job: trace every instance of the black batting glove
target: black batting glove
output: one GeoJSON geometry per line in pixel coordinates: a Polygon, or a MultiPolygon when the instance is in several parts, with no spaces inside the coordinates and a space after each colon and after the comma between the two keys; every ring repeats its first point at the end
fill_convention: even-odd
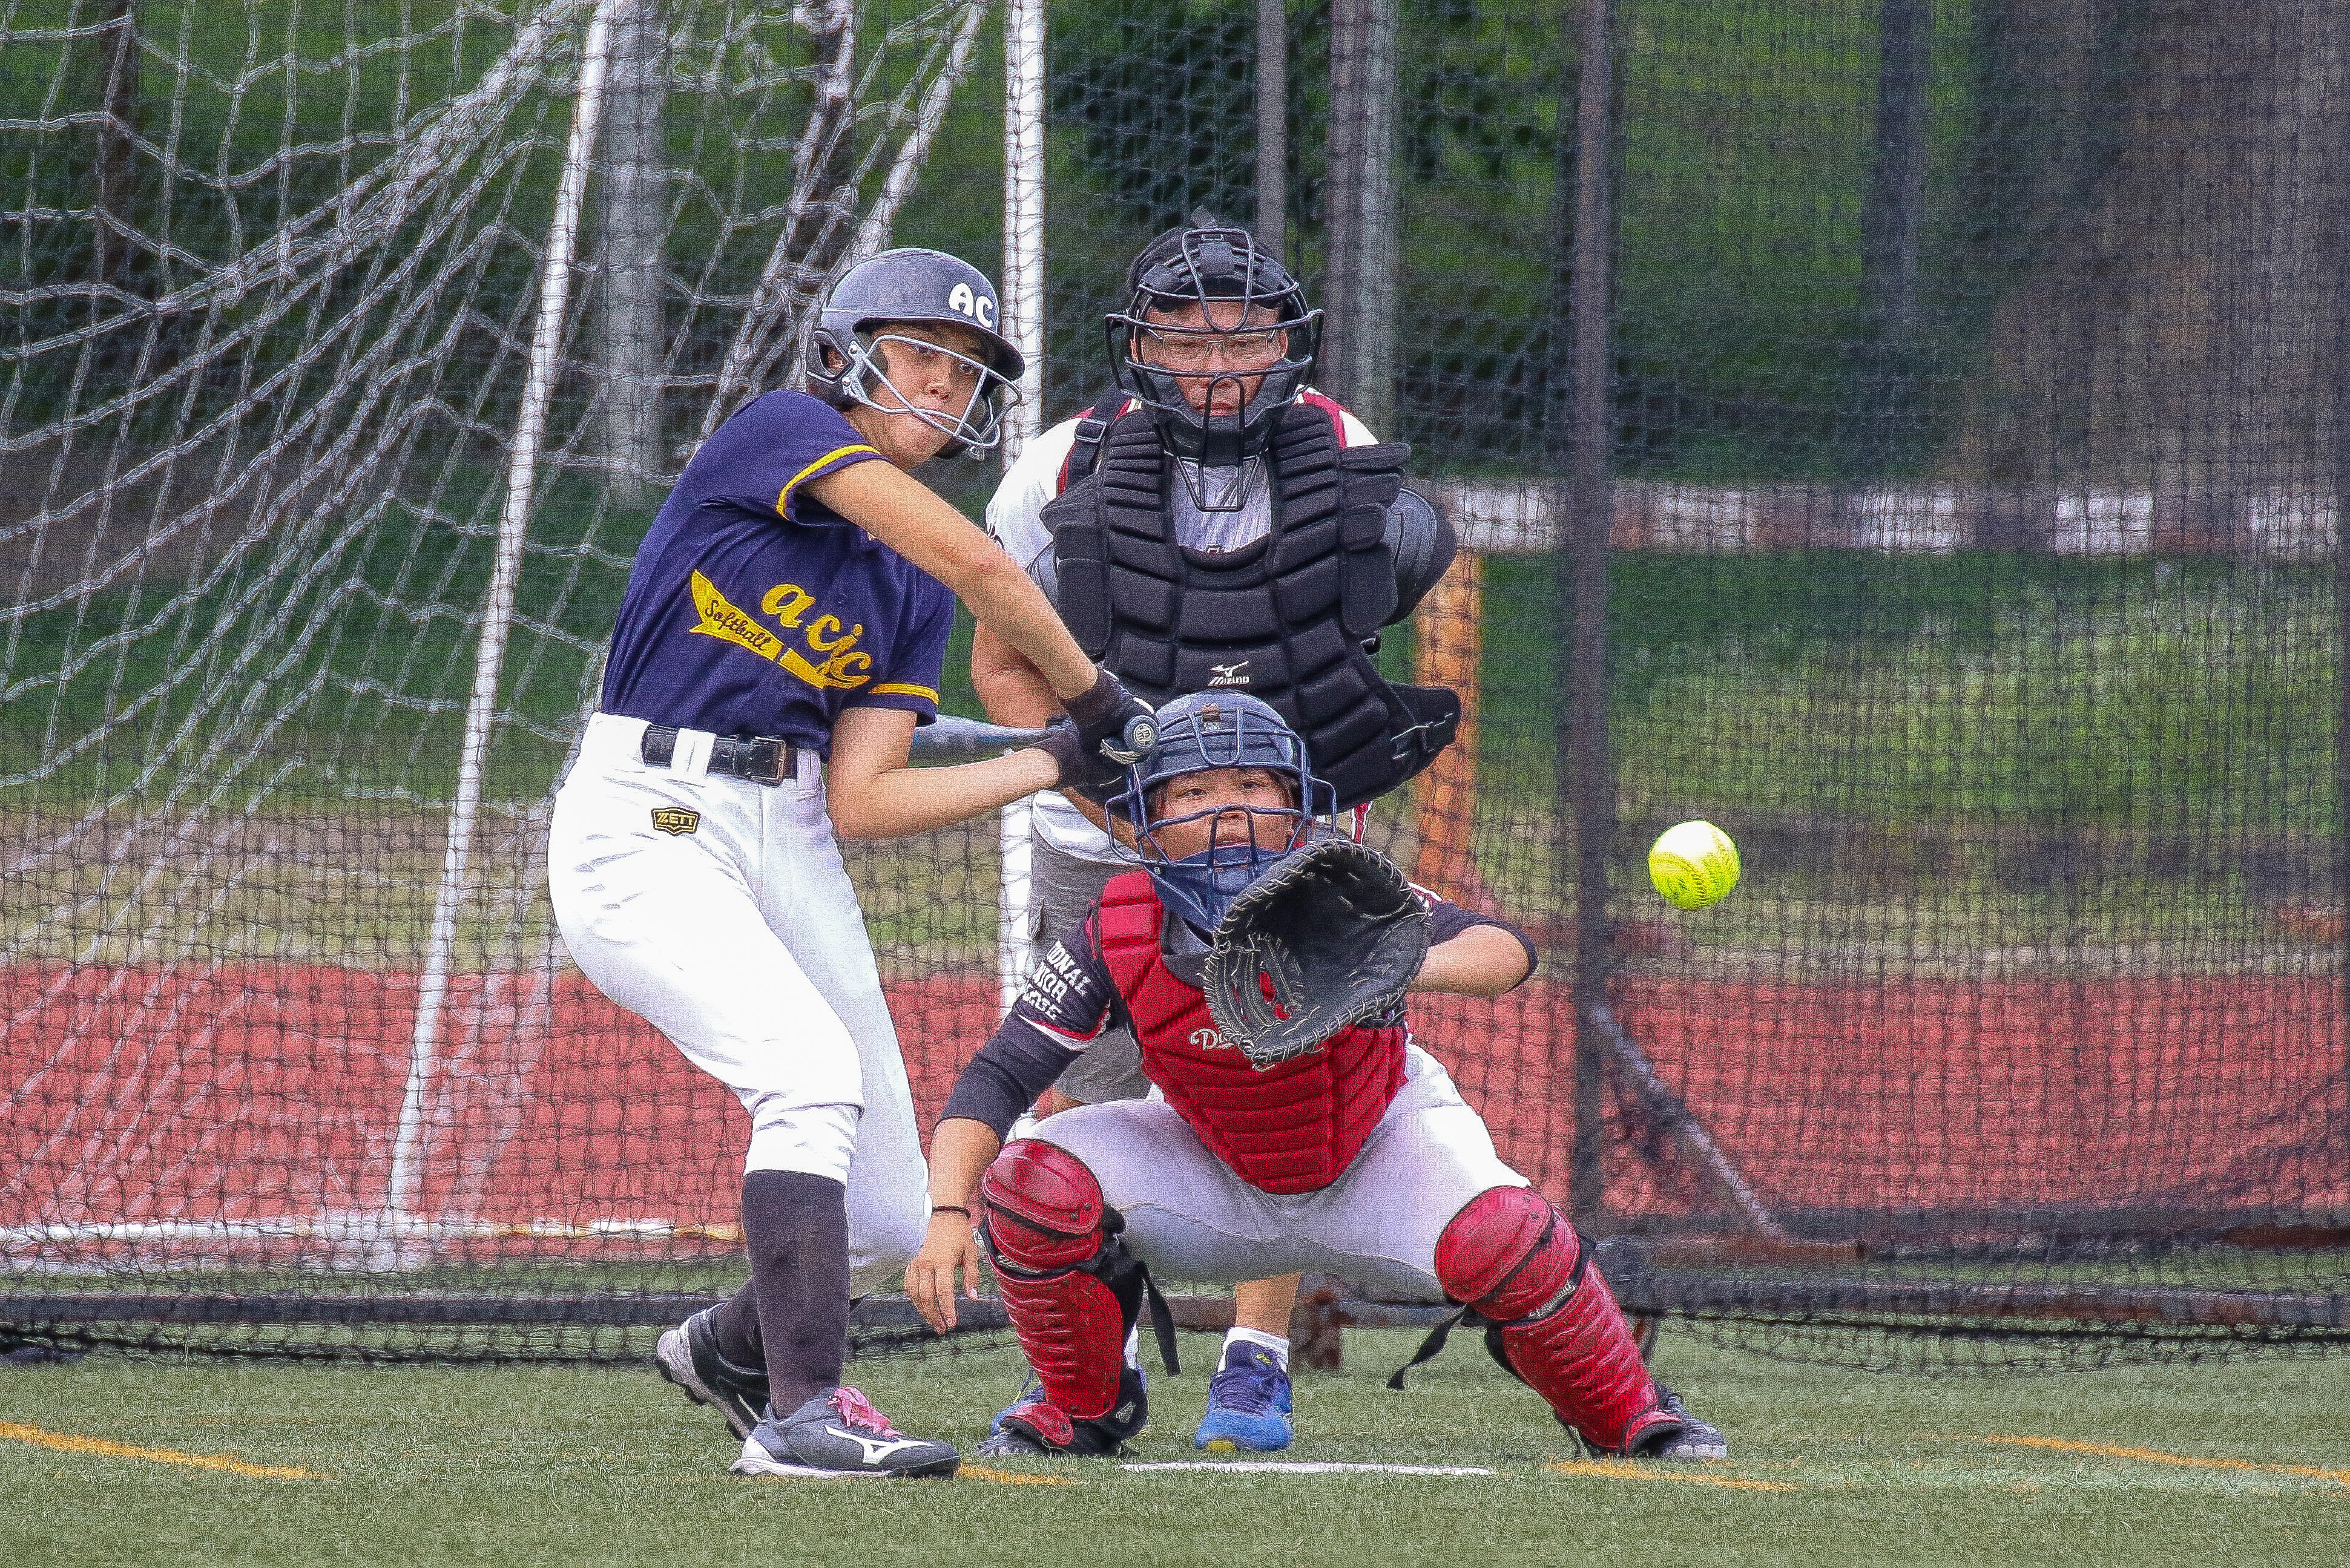
{"type": "Polygon", "coordinates": [[[1127,769],[1140,759],[1157,739],[1152,710],[1128,691],[1109,671],[1102,670],[1093,687],[1064,705],[1076,725],[1085,758],[1084,784],[1106,789],[1123,781],[1127,769]]]}
{"type": "Polygon", "coordinates": [[[1067,789],[1081,786],[1087,775],[1087,752],[1076,725],[1070,719],[1059,718],[1050,723],[1040,739],[1030,748],[1044,752],[1055,761],[1057,772],[1053,789],[1067,789]]]}

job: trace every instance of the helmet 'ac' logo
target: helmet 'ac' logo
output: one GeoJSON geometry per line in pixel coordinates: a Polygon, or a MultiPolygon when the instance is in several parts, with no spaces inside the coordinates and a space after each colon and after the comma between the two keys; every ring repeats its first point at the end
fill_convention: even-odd
{"type": "Polygon", "coordinates": [[[661,833],[673,836],[695,834],[698,829],[701,815],[691,808],[653,808],[650,815],[652,826],[661,833]]]}
{"type": "Polygon", "coordinates": [[[992,330],[994,326],[994,302],[986,296],[978,295],[965,283],[957,283],[951,289],[947,302],[949,308],[972,319],[982,327],[992,330]]]}

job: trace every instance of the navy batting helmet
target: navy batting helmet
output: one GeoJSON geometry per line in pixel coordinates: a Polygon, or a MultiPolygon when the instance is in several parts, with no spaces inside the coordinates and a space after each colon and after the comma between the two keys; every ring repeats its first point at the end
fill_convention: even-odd
{"type": "Polygon", "coordinates": [[[1126,787],[1108,800],[1108,809],[1134,827],[1134,854],[1150,876],[1163,903],[1202,932],[1212,932],[1234,898],[1291,854],[1335,830],[1336,792],[1312,774],[1303,740],[1269,703],[1244,694],[1216,691],[1180,696],[1157,710],[1158,739],[1128,772],[1126,787]],[[1189,774],[1214,769],[1258,767],[1288,779],[1290,796],[1282,807],[1227,804],[1170,815],[1153,812],[1151,801],[1160,789],[1189,774]],[[1167,827],[1217,817],[1206,847],[1185,856],[1173,855],[1159,836],[1167,827]]]}
{"type": "Polygon", "coordinates": [[[1218,224],[1206,213],[1196,213],[1191,226],[1170,230],[1150,242],[1128,268],[1127,307],[1105,318],[1112,361],[1122,388],[1147,407],[1173,454],[1209,467],[1234,466],[1269,444],[1278,416],[1302,391],[1318,349],[1323,316],[1307,306],[1301,284],[1244,228],[1218,224]],[[1230,414],[1211,414],[1192,406],[1184,387],[1242,383],[1261,377],[1256,391],[1230,414]],[[1201,326],[1172,324],[1164,316],[1189,305],[1201,308],[1201,326]],[[1222,363],[1215,363],[1218,344],[1223,348],[1222,363]]]}
{"type": "MultiPolygon", "coordinates": [[[[1001,306],[995,289],[977,268],[941,251],[902,247],[881,253],[851,267],[829,287],[809,344],[806,375],[809,391],[838,409],[859,403],[889,413],[910,412],[952,437],[943,454],[962,452],[975,457],[1000,441],[1003,410],[1015,395],[1012,386],[1024,371],[1024,358],[1001,330],[1001,306]],[[952,355],[974,372],[974,396],[960,414],[920,409],[889,381],[876,345],[894,337],[884,329],[890,324],[926,324],[959,327],[979,335],[984,345],[984,360],[952,355]],[[827,363],[827,350],[839,358],[837,366],[827,363]]],[[[922,348],[937,352],[939,346],[924,342],[922,348]]]]}

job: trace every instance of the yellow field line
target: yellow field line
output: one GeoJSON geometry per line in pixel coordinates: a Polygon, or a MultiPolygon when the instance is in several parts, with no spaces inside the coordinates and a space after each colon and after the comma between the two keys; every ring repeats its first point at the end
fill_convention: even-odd
{"type": "Polygon", "coordinates": [[[1683,1469],[1662,1469],[1619,1459],[1599,1459],[1554,1461],[1546,1468],[1565,1476],[1598,1475],[1611,1478],[1705,1486],[1742,1490],[1785,1491],[1802,1490],[1794,1484],[1736,1477],[1704,1474],[1683,1469]]]}
{"type": "Polygon", "coordinates": [[[255,1465],[224,1455],[192,1454],[173,1449],[143,1448],[86,1436],[54,1432],[28,1425],[0,1421],[0,1439],[19,1441],[67,1452],[131,1459],[265,1479],[331,1479],[300,1468],[255,1465]]]}
{"type": "Polygon", "coordinates": [[[2157,1450],[2028,1436],[1986,1436],[1980,1439],[1986,1443],[2040,1449],[2185,1468],[2261,1472],[2328,1480],[2350,1488],[2350,1471],[2303,1466],[2281,1465],[2173,1454],[2157,1450]]]}
{"type": "Polygon", "coordinates": [[[960,1468],[959,1475],[1002,1484],[1023,1485],[1061,1486],[1074,1484],[1069,1479],[1060,1477],[1025,1474],[997,1469],[966,1463],[960,1468]]]}

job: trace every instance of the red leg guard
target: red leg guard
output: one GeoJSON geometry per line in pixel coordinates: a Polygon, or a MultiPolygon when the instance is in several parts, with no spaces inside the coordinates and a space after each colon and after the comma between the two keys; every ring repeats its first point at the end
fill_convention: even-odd
{"type": "Polygon", "coordinates": [[[1550,1404],[1559,1419],[1596,1449],[1613,1456],[1637,1452],[1681,1427],[1679,1419],[1662,1407],[1662,1397],[1603,1278],[1588,1262],[1587,1244],[1563,1216],[1530,1188],[1498,1188],[1477,1196],[1449,1223],[1435,1250],[1436,1274],[1444,1290],[1492,1324],[1497,1357],[1550,1404]]]}
{"type": "Polygon", "coordinates": [[[1104,1231],[1104,1204],[1098,1183],[1084,1163],[1055,1145],[1025,1137],[1006,1145],[982,1178],[981,1192],[987,1208],[982,1229],[994,1263],[1002,1297],[1024,1352],[1051,1406],[1066,1418],[1089,1419],[1107,1416],[1118,1399],[1125,1340],[1140,1305],[1139,1273],[1131,1304],[1087,1266],[1118,1245],[1104,1231]]]}

